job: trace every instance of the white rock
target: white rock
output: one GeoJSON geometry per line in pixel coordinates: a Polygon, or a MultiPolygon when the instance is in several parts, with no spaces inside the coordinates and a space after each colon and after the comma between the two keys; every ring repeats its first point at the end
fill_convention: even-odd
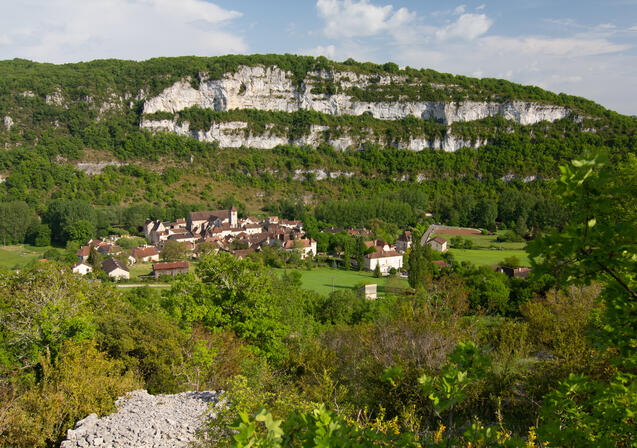
{"type": "MultiPolygon", "coordinates": [[[[157,96],[146,101],[143,108],[144,115],[162,111],[174,113],[193,106],[223,111],[235,109],[250,109],[292,112],[303,109],[316,111],[332,115],[358,115],[369,113],[376,118],[394,120],[411,115],[425,119],[434,119],[447,124],[457,121],[469,121],[498,116],[524,124],[531,124],[543,121],[554,121],[568,116],[569,112],[565,107],[533,102],[514,101],[500,102],[484,102],[466,101],[461,103],[432,101],[416,102],[360,102],[343,93],[328,95],[311,93],[312,81],[307,78],[300,88],[294,85],[290,74],[277,67],[242,66],[234,73],[227,73],[220,79],[201,82],[198,90],[193,88],[188,80],[181,80],[166,89],[157,96]]],[[[344,88],[355,85],[364,89],[368,84],[369,76],[365,77],[348,72],[334,74],[313,73],[322,77],[339,79],[348,78],[353,81],[344,84],[344,88]]],[[[378,83],[387,84],[392,81],[391,76],[382,77],[378,83]]],[[[404,82],[404,77],[393,77],[394,82],[404,82]]]]}
{"type": "Polygon", "coordinates": [[[6,115],[3,120],[3,124],[6,129],[6,130],[10,130],[14,123],[13,119],[10,116],[6,115]]]}

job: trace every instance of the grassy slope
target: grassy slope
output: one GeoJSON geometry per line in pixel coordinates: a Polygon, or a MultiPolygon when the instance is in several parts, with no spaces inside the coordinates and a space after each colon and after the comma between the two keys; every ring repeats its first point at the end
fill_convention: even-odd
{"type": "MultiPolygon", "coordinates": [[[[383,294],[388,281],[393,281],[404,288],[408,287],[407,281],[403,279],[396,280],[385,277],[379,279],[374,277],[371,272],[361,271],[347,271],[329,268],[316,268],[311,270],[298,270],[302,275],[302,286],[307,289],[315,291],[321,294],[329,294],[332,290],[332,280],[334,283],[334,290],[345,289],[350,289],[362,283],[374,283],[378,284],[378,292],[383,294]]],[[[274,270],[279,273],[284,273],[283,268],[274,270]]]]}
{"type": "Polygon", "coordinates": [[[11,269],[24,267],[34,260],[41,258],[44,252],[50,248],[46,247],[38,247],[27,245],[16,245],[12,246],[4,246],[0,247],[0,268],[4,268],[11,269]]]}

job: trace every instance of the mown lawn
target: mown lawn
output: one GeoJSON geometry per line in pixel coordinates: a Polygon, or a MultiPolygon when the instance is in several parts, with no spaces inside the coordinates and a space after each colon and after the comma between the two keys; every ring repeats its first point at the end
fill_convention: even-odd
{"type": "MultiPolygon", "coordinates": [[[[472,241],[475,247],[480,248],[484,248],[495,247],[499,249],[518,250],[522,250],[526,247],[526,242],[496,242],[497,235],[503,233],[502,231],[498,231],[498,233],[493,235],[461,235],[462,239],[472,241]]],[[[439,236],[447,240],[449,245],[451,240],[456,235],[449,235],[442,233],[436,233],[435,236],[439,236]]]]}
{"type": "Polygon", "coordinates": [[[0,268],[11,269],[16,269],[23,268],[34,260],[42,258],[42,255],[51,247],[38,247],[27,245],[14,245],[10,246],[0,246],[0,268]]]}
{"type": "Polygon", "coordinates": [[[505,250],[483,249],[452,249],[454,248],[448,250],[453,256],[456,261],[467,261],[479,266],[483,265],[494,266],[506,258],[513,256],[517,257],[519,259],[522,266],[530,266],[530,262],[527,253],[523,250],[505,250]]]}
{"type": "MultiPolygon", "coordinates": [[[[375,278],[371,272],[361,271],[347,271],[330,268],[315,268],[309,271],[302,269],[296,270],[302,274],[301,280],[303,288],[315,291],[321,294],[327,294],[340,289],[350,289],[360,284],[369,283],[377,283],[379,295],[385,293],[385,287],[389,282],[391,287],[400,287],[407,288],[408,284],[406,279],[391,278],[387,277],[375,278]]],[[[285,269],[274,269],[277,273],[282,274],[285,269]]],[[[288,269],[284,271],[290,272],[295,269],[288,269]]]]}

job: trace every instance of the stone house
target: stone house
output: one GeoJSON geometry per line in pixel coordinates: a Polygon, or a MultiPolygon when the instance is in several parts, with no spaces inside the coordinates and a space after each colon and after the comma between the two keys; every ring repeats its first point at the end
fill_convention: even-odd
{"type": "Polygon", "coordinates": [[[81,261],[72,266],[72,272],[75,273],[79,274],[84,276],[85,275],[93,271],[93,267],[83,261],[81,261]]]}
{"type": "Polygon", "coordinates": [[[154,246],[149,246],[143,247],[133,249],[131,254],[134,260],[138,262],[142,262],[159,261],[159,253],[154,246]]]}
{"type": "Polygon", "coordinates": [[[209,227],[219,226],[225,224],[227,224],[233,228],[238,226],[238,213],[234,205],[228,210],[222,210],[198,212],[191,212],[188,216],[186,228],[193,233],[202,233],[209,227]]]}
{"type": "Polygon", "coordinates": [[[393,250],[385,251],[383,250],[365,255],[364,268],[369,271],[375,271],[377,265],[379,267],[381,274],[386,275],[394,267],[397,271],[401,269],[403,265],[403,255],[393,250]]]}
{"type": "Polygon", "coordinates": [[[434,237],[436,238],[431,239],[427,242],[431,247],[434,250],[438,252],[446,252],[448,249],[447,241],[443,238],[439,237],[434,237]]]}
{"type": "Polygon", "coordinates": [[[287,251],[299,251],[302,259],[304,259],[308,257],[312,257],[317,254],[317,242],[311,239],[303,238],[304,239],[288,240],[283,244],[283,249],[287,251]]]}
{"type": "Polygon", "coordinates": [[[368,284],[364,285],[359,289],[359,293],[363,298],[371,300],[377,299],[377,284],[368,284]]]}
{"type": "Polygon", "coordinates": [[[531,272],[531,267],[519,267],[515,268],[507,267],[502,267],[497,267],[496,270],[497,272],[502,273],[508,276],[509,278],[514,277],[526,278],[531,272]]]}
{"type": "Polygon", "coordinates": [[[163,275],[170,275],[175,276],[179,274],[184,274],[188,273],[189,269],[189,263],[186,261],[178,261],[174,262],[167,262],[155,263],[152,265],[153,269],[153,274],[156,279],[163,275]]]}
{"type": "Polygon", "coordinates": [[[397,240],[396,243],[396,250],[401,253],[404,253],[411,247],[412,243],[412,235],[410,231],[404,231],[397,240]]]}
{"type": "Polygon", "coordinates": [[[101,267],[103,271],[107,273],[108,276],[116,280],[126,279],[130,279],[130,271],[123,263],[116,259],[111,257],[102,262],[101,267]]]}

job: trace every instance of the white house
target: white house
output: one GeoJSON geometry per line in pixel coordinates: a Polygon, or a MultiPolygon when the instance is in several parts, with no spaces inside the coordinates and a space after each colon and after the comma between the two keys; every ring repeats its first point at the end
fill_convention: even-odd
{"type": "Polygon", "coordinates": [[[116,280],[125,279],[130,279],[130,274],[129,269],[122,263],[118,260],[114,258],[108,258],[103,262],[101,266],[103,270],[107,273],[107,275],[116,280]]]}
{"type": "Polygon", "coordinates": [[[426,242],[429,244],[433,250],[440,252],[446,252],[448,249],[446,240],[440,237],[436,237],[426,242]]]}
{"type": "Polygon", "coordinates": [[[72,272],[75,273],[79,274],[84,276],[85,275],[91,272],[92,272],[93,268],[88,264],[84,262],[79,262],[72,266],[72,272]]]}
{"type": "Polygon", "coordinates": [[[403,265],[403,255],[393,250],[387,251],[379,251],[365,255],[364,267],[367,271],[375,271],[377,265],[379,267],[381,274],[388,274],[392,267],[399,271],[403,265]]]}
{"type": "Polygon", "coordinates": [[[292,251],[299,250],[302,259],[313,256],[317,254],[317,242],[311,239],[304,238],[300,239],[294,240],[289,240],[284,243],[283,249],[287,251],[292,251]]]}

